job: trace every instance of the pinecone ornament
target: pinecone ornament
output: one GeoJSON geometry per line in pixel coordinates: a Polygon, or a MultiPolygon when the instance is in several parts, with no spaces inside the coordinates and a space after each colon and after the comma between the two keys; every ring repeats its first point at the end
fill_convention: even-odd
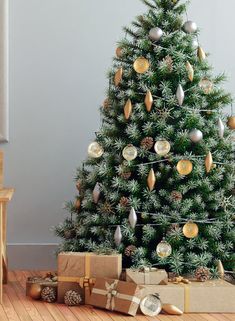
{"type": "Polygon", "coordinates": [[[127,257],[131,257],[136,250],[137,249],[136,246],[132,245],[128,245],[130,246],[127,246],[124,252],[125,256],[127,257]]]}
{"type": "Polygon", "coordinates": [[[224,280],[234,285],[235,285],[235,276],[231,275],[233,274],[225,273],[224,278],[224,280]]]}
{"type": "Polygon", "coordinates": [[[169,72],[172,72],[173,70],[173,58],[172,60],[171,56],[167,55],[163,60],[163,61],[166,65],[168,69],[169,72]]]}
{"type": "Polygon", "coordinates": [[[121,197],[120,202],[119,203],[121,207],[127,207],[129,204],[129,199],[126,197],[121,197]]]}
{"type": "Polygon", "coordinates": [[[80,304],[82,300],[81,296],[78,292],[73,290],[70,290],[66,292],[64,296],[64,303],[68,306],[76,306],[80,304]]]}
{"type": "Polygon", "coordinates": [[[106,201],[106,202],[102,204],[100,208],[102,212],[106,214],[110,214],[113,213],[113,207],[111,203],[110,205],[110,203],[106,201]]]}
{"type": "Polygon", "coordinates": [[[120,176],[126,180],[128,180],[131,176],[132,173],[129,171],[125,171],[121,173],[120,176]]]}
{"type": "Polygon", "coordinates": [[[173,201],[181,201],[183,196],[182,197],[182,193],[178,191],[175,191],[175,190],[171,192],[171,197],[173,201]]]}
{"type": "Polygon", "coordinates": [[[41,294],[41,299],[46,302],[48,303],[52,303],[56,301],[56,289],[53,287],[48,287],[50,286],[43,288],[41,294]]]}
{"type": "Polygon", "coordinates": [[[67,239],[73,239],[76,235],[76,233],[74,229],[67,229],[69,230],[65,230],[64,233],[64,238],[67,239]]]}
{"type": "Polygon", "coordinates": [[[141,144],[140,144],[143,149],[149,150],[153,147],[154,143],[154,141],[152,137],[148,137],[144,138],[141,142],[141,144]]]}
{"type": "Polygon", "coordinates": [[[195,276],[198,281],[203,282],[204,282],[210,278],[210,272],[208,268],[206,267],[198,267],[195,272],[195,276]]]}

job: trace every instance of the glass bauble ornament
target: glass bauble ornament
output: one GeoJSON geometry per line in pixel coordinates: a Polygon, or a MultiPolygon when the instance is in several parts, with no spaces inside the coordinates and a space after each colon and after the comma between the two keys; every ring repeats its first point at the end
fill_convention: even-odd
{"type": "Polygon", "coordinates": [[[192,172],[193,168],[193,165],[191,161],[190,160],[182,159],[184,160],[180,160],[177,165],[177,171],[178,171],[180,175],[188,175],[192,172]]]}
{"type": "Polygon", "coordinates": [[[185,237],[189,238],[193,238],[197,237],[199,230],[198,225],[192,221],[190,221],[186,223],[183,227],[183,233],[185,237]]]}
{"type": "Polygon", "coordinates": [[[131,161],[133,160],[137,157],[138,153],[136,147],[135,147],[132,145],[127,145],[123,150],[122,154],[125,160],[126,159],[127,161],[131,161]]]}
{"type": "Polygon", "coordinates": [[[213,88],[213,84],[209,79],[205,78],[203,78],[199,83],[199,87],[202,89],[205,94],[210,94],[212,92],[213,88]]]}
{"type": "Polygon", "coordinates": [[[197,31],[197,26],[195,22],[191,21],[186,21],[183,26],[184,31],[187,33],[193,33],[197,31]]]}
{"type": "Polygon", "coordinates": [[[179,105],[182,106],[184,101],[185,95],[184,91],[181,85],[179,83],[177,90],[176,95],[178,102],[179,105]]]}
{"type": "Polygon", "coordinates": [[[171,147],[170,143],[166,140],[160,140],[156,142],[154,146],[155,151],[158,155],[163,156],[167,155],[170,151],[171,147]]]}
{"type": "Polygon", "coordinates": [[[190,131],[189,136],[191,141],[195,143],[196,143],[200,142],[203,138],[203,134],[200,130],[196,129],[192,129],[194,130],[190,131]]]}
{"type": "Polygon", "coordinates": [[[149,294],[142,299],[140,305],[140,309],[143,314],[147,316],[153,317],[158,315],[161,312],[162,308],[162,304],[161,302],[158,294],[149,294]]]}
{"type": "Polygon", "coordinates": [[[114,241],[117,247],[118,246],[121,244],[122,236],[121,229],[119,225],[118,225],[115,231],[114,236],[114,241]]]}
{"type": "Polygon", "coordinates": [[[158,244],[156,249],[157,253],[158,256],[162,258],[165,258],[171,255],[172,251],[172,248],[170,244],[163,238],[163,240],[158,244]]]}
{"type": "Polygon", "coordinates": [[[97,142],[92,142],[88,147],[88,155],[93,158],[98,158],[102,156],[104,152],[104,151],[101,145],[97,142]]]}
{"type": "Polygon", "coordinates": [[[235,116],[230,116],[229,118],[228,116],[227,124],[230,129],[234,130],[235,128],[235,116]]]}
{"type": "Polygon", "coordinates": [[[193,39],[192,42],[192,46],[194,49],[198,49],[199,45],[199,44],[197,40],[198,39],[193,39]]]}
{"type": "Polygon", "coordinates": [[[140,57],[136,59],[133,66],[135,71],[138,73],[142,74],[148,71],[149,67],[150,67],[150,63],[149,62],[146,58],[142,57],[140,57]]]}
{"type": "Polygon", "coordinates": [[[160,28],[156,27],[154,28],[152,28],[149,32],[149,38],[154,41],[159,41],[163,34],[163,32],[160,28]]]}
{"type": "Polygon", "coordinates": [[[30,287],[29,292],[29,297],[30,297],[35,300],[39,300],[41,297],[42,287],[41,285],[37,283],[33,283],[30,287]]]}

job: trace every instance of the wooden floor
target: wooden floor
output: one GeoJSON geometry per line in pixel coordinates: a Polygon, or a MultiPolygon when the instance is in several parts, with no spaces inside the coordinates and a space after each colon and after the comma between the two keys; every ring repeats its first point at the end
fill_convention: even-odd
{"type": "Polygon", "coordinates": [[[141,315],[136,316],[135,318],[101,310],[86,306],[68,308],[64,305],[54,303],[54,304],[45,303],[38,301],[33,301],[25,296],[25,278],[39,273],[32,271],[11,271],[9,274],[9,284],[4,285],[3,306],[0,305],[0,321],[77,321],[133,321],[154,321],[156,320],[169,321],[173,320],[178,321],[182,320],[187,321],[235,321],[235,314],[189,314],[181,316],[173,316],[161,315],[155,318],[146,317],[141,315]]]}

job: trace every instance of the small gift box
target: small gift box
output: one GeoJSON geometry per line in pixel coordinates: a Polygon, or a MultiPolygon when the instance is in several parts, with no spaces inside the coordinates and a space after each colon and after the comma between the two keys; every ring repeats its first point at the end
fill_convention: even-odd
{"type": "Polygon", "coordinates": [[[67,291],[72,290],[77,291],[81,296],[82,300],[81,304],[89,304],[90,292],[95,280],[95,278],[100,277],[114,278],[117,279],[119,278],[122,270],[122,262],[121,264],[122,256],[119,254],[103,255],[99,255],[94,253],[82,252],[63,252],[58,255],[58,302],[63,304],[64,300],[64,296],[67,291]]]}
{"type": "Polygon", "coordinates": [[[32,285],[35,284],[35,283],[40,285],[42,289],[48,286],[51,287],[57,288],[58,285],[57,280],[57,276],[53,274],[49,273],[51,274],[46,275],[45,277],[41,276],[36,276],[28,277],[26,281],[26,296],[29,296],[29,292],[32,285]]]}
{"type": "Polygon", "coordinates": [[[139,306],[141,297],[141,291],[139,287],[135,284],[112,279],[98,278],[95,282],[91,295],[89,302],[91,305],[109,310],[115,311],[123,313],[130,315],[135,316],[139,306]]]}
{"type": "Polygon", "coordinates": [[[164,285],[168,284],[168,276],[166,271],[162,269],[150,268],[143,268],[145,269],[138,270],[130,269],[126,269],[126,276],[125,280],[128,282],[132,282],[136,284],[156,285],[159,284],[164,285]]]}

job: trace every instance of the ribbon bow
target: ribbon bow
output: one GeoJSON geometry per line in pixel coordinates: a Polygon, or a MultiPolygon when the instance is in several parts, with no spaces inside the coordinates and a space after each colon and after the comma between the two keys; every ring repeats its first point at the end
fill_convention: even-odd
{"type": "Polygon", "coordinates": [[[115,306],[115,297],[117,297],[118,293],[116,289],[118,282],[118,280],[116,280],[111,284],[110,284],[107,282],[105,282],[105,287],[107,291],[107,298],[106,309],[111,310],[109,309],[114,310],[115,306]]]}

